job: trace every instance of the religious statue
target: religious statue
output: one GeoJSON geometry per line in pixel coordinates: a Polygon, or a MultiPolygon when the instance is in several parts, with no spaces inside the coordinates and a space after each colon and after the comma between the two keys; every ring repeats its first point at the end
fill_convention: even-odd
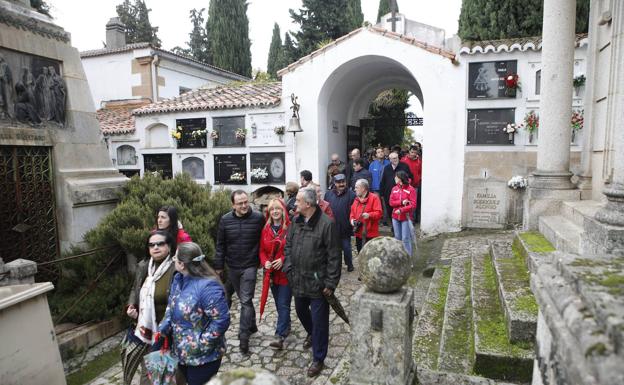
{"type": "Polygon", "coordinates": [[[16,83],[15,88],[16,99],[15,104],[15,116],[19,122],[33,125],[37,125],[41,124],[41,120],[37,114],[35,106],[36,102],[34,92],[35,87],[34,83],[34,79],[28,68],[24,67],[21,71],[20,76],[20,80],[16,83]]]}
{"type": "Polygon", "coordinates": [[[13,86],[12,75],[11,70],[3,55],[0,53],[0,118],[14,118],[13,107],[13,86]]]}
{"type": "Polygon", "coordinates": [[[292,106],[289,108],[293,110],[293,116],[291,117],[299,119],[299,112],[300,106],[297,102],[298,97],[293,94],[295,93],[291,94],[291,98],[292,106]]]}
{"type": "Polygon", "coordinates": [[[48,69],[50,73],[51,82],[50,87],[51,92],[53,96],[52,113],[51,121],[52,120],[60,124],[63,124],[65,120],[66,90],[65,83],[61,76],[57,74],[53,66],[49,66],[48,69]]]}
{"type": "Polygon", "coordinates": [[[35,84],[35,93],[37,97],[37,110],[40,118],[46,121],[51,119],[51,115],[53,102],[53,98],[51,90],[51,82],[50,73],[48,67],[43,67],[42,72],[37,78],[35,84]]]}

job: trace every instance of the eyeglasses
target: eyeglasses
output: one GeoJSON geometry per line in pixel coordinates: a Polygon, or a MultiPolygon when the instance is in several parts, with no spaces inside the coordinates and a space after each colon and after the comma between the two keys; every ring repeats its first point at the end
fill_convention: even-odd
{"type": "Polygon", "coordinates": [[[149,248],[160,247],[161,247],[167,244],[166,243],[165,241],[161,241],[157,242],[149,242],[148,245],[149,248]]]}

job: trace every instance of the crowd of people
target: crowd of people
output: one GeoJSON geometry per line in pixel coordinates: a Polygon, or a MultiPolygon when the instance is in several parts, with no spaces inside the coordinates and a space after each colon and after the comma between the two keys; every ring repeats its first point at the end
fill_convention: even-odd
{"type": "MultiPolygon", "coordinates": [[[[126,362],[136,363],[124,366],[124,381],[129,384],[141,363],[141,384],[150,384],[141,356],[167,345],[178,361],[177,383],[204,384],[218,371],[226,349],[225,334],[230,325],[230,310],[234,293],[238,296],[240,305],[238,337],[240,353],[248,355],[251,336],[258,332],[256,312],[253,304],[258,268],[263,268],[263,289],[271,291],[277,311],[275,333],[269,347],[282,350],[291,330],[290,310],[293,296],[297,316],[308,336],[301,342],[304,349],[312,349],[312,361],[307,370],[307,376],[316,377],[323,370],[329,342],[329,301],[340,281],[343,260],[348,272],[354,272],[352,236],[358,253],[368,240],[379,236],[379,224],[391,221],[394,236],[403,242],[407,253],[412,254],[413,221],[418,221],[419,194],[421,178],[421,147],[416,143],[404,155],[400,148],[381,147],[369,152],[369,159],[362,158],[358,149],[352,150],[350,165],[343,162],[337,154],[332,155],[327,171],[327,192],[323,193],[320,183],[314,183],[312,173],[307,170],[300,171],[300,183],[287,182],[284,197],[270,200],[264,213],[252,209],[247,192],[239,189],[231,193],[232,210],[221,217],[218,227],[214,259],[211,268],[201,249],[184,230],[174,206],[162,206],[156,214],[155,226],[146,241],[146,259],[139,263],[125,313],[135,322],[124,340],[125,354],[132,345],[133,356],[126,355],[126,362]]],[[[261,314],[264,305],[261,298],[261,314]]]]}

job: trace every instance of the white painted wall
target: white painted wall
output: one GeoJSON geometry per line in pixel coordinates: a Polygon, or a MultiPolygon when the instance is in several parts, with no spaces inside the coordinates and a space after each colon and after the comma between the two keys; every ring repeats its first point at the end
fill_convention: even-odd
{"type": "Polygon", "coordinates": [[[169,60],[161,56],[157,68],[158,76],[165,77],[165,86],[158,86],[158,95],[160,99],[165,99],[174,97],[179,95],[179,87],[194,89],[205,86],[214,86],[226,84],[232,81],[231,79],[187,65],[169,60]]]}
{"type": "Polygon", "coordinates": [[[461,225],[461,209],[463,178],[463,112],[465,90],[464,73],[460,66],[452,64],[450,60],[416,47],[364,30],[330,49],[318,54],[310,61],[283,75],[283,104],[290,106],[289,94],[294,93],[299,97],[301,122],[304,132],[297,136],[296,154],[297,170],[310,169],[314,176],[323,175],[332,149],[344,147],[345,142],[331,133],[331,122],[336,119],[341,127],[358,117],[363,108],[379,90],[400,85],[418,92],[424,103],[424,116],[428,126],[436,129],[425,131],[423,139],[426,143],[424,158],[436,159],[423,164],[423,201],[421,230],[427,234],[459,230],[461,225]]]}
{"type": "Polygon", "coordinates": [[[133,99],[132,92],[132,86],[140,85],[140,76],[131,74],[131,63],[133,56],[132,51],[115,54],[91,57],[86,57],[81,59],[96,110],[102,107],[102,101],[133,99]]]}

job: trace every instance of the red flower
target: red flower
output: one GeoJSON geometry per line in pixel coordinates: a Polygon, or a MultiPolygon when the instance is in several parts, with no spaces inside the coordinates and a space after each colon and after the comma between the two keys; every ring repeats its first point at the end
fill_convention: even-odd
{"type": "Polygon", "coordinates": [[[519,80],[519,76],[516,74],[510,74],[506,76],[505,80],[505,84],[507,88],[514,89],[518,87],[519,80]]]}

